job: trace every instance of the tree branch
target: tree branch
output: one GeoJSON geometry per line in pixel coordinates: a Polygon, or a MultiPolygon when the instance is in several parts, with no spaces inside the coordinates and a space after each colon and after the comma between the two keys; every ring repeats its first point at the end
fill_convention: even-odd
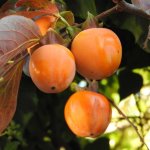
{"type": "Polygon", "coordinates": [[[141,144],[144,144],[148,150],[149,150],[149,149],[147,145],[144,140],[144,139],[139,132],[137,128],[130,120],[118,107],[111,99],[109,99],[110,103],[117,109],[117,111],[123,116],[124,120],[125,118],[134,129],[139,137],[141,142],[143,143],[141,144]]]}
{"type": "Polygon", "coordinates": [[[150,15],[141,9],[140,9],[136,7],[132,4],[127,3],[125,0],[113,0],[114,4],[115,3],[117,4],[113,7],[103,12],[95,17],[97,19],[102,19],[114,13],[123,12],[125,12],[139,16],[140,16],[149,20],[150,20],[150,15]]]}
{"type": "Polygon", "coordinates": [[[150,20],[150,15],[144,11],[142,9],[138,8],[132,4],[127,3],[125,0],[122,0],[117,3],[118,7],[119,7],[123,10],[122,11],[132,14],[143,17],[149,20],[150,20]]]}
{"type": "Polygon", "coordinates": [[[118,10],[118,5],[115,6],[103,12],[96,16],[94,17],[97,19],[102,19],[114,13],[120,12],[118,10]]]}

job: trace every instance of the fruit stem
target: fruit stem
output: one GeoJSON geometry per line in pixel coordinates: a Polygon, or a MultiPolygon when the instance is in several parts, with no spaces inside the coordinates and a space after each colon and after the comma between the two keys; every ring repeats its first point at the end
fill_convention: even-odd
{"type": "Polygon", "coordinates": [[[87,78],[85,78],[88,84],[89,84],[87,88],[87,89],[91,91],[98,92],[99,87],[98,82],[97,80],[91,80],[87,78]]]}

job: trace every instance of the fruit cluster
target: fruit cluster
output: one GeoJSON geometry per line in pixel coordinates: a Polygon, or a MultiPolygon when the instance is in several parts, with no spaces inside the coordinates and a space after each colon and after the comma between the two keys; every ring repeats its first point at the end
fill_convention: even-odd
{"type": "MultiPolygon", "coordinates": [[[[121,43],[119,39],[115,33],[109,29],[103,28],[92,28],[81,31],[73,40],[71,46],[71,50],[59,44],[51,44],[42,46],[35,50],[32,54],[30,58],[29,65],[29,69],[30,75],[33,81],[38,88],[42,91],[46,93],[58,93],[63,91],[67,89],[73,80],[75,76],[76,70],[82,76],[91,80],[99,80],[111,76],[118,68],[120,64],[122,55],[122,50],[121,43]]],[[[67,102],[64,111],[65,119],[68,125],[72,132],[79,136],[84,137],[96,137],[102,134],[106,129],[110,121],[111,117],[111,107],[109,102],[107,98],[101,94],[91,91],[82,90],[78,91],[71,96],[67,102]]]]}

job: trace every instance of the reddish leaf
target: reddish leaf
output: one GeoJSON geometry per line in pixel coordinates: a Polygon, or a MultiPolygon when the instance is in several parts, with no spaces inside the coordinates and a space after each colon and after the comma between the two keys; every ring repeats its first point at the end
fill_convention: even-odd
{"type": "Polygon", "coordinates": [[[45,8],[39,10],[33,11],[20,11],[16,12],[17,15],[21,15],[29,18],[33,18],[37,16],[39,16],[43,14],[43,15],[46,14],[55,14],[59,12],[59,11],[56,5],[51,3],[49,3],[49,5],[45,8]]]}
{"type": "Polygon", "coordinates": [[[3,11],[3,10],[4,9],[0,10],[0,18],[10,15],[19,15],[29,18],[34,18],[34,17],[46,14],[55,14],[59,12],[59,11],[56,5],[51,3],[50,3],[47,5],[48,6],[35,11],[16,11],[18,12],[14,11],[11,11],[7,10],[3,11]]]}
{"type": "Polygon", "coordinates": [[[19,11],[19,12],[16,12],[14,13],[15,15],[20,15],[28,18],[33,18],[37,16],[46,15],[48,14],[53,16],[53,14],[57,13],[57,10],[51,10],[50,12],[49,10],[38,10],[38,11],[19,11]],[[53,12],[52,12],[53,11],[53,12]]]}
{"type": "Polygon", "coordinates": [[[28,7],[40,9],[38,8],[44,8],[48,6],[50,4],[51,4],[49,0],[18,0],[16,4],[14,5],[17,7],[23,6],[28,7]]]}
{"type": "Polygon", "coordinates": [[[15,111],[16,105],[16,101],[19,84],[22,70],[22,61],[21,61],[27,54],[26,48],[27,48],[38,42],[40,38],[40,32],[36,24],[30,19],[26,18],[22,16],[18,16],[12,15],[13,16],[8,16],[1,19],[0,22],[0,132],[1,132],[6,128],[13,116],[15,111]]]}
{"type": "Polygon", "coordinates": [[[6,70],[13,66],[14,64],[18,62],[21,57],[25,55],[23,54],[26,53],[25,48],[30,46],[37,42],[38,39],[39,41],[40,33],[39,29],[37,26],[31,19],[26,18],[22,16],[18,16],[12,15],[13,16],[8,16],[1,19],[0,22],[0,69],[0,76],[2,76],[5,74],[6,70]],[[13,63],[10,63],[8,62],[13,61],[13,63]]]}
{"type": "Polygon", "coordinates": [[[56,21],[57,23],[58,17],[54,14],[58,13],[58,9],[57,9],[56,5],[49,5],[52,7],[45,9],[44,9],[33,11],[22,11],[16,12],[16,15],[21,15],[26,17],[31,18],[35,21],[36,21],[36,23],[40,28],[42,35],[44,35],[48,28],[51,27],[55,26],[56,21]]]}
{"type": "Polygon", "coordinates": [[[0,85],[0,133],[7,127],[9,123],[12,119],[14,115],[16,109],[17,101],[17,97],[19,85],[22,72],[22,63],[20,63],[13,67],[12,70],[5,76],[5,80],[3,83],[1,80],[0,85]]]}
{"type": "Polygon", "coordinates": [[[40,40],[40,44],[44,45],[49,44],[57,44],[55,43],[60,44],[62,45],[65,44],[64,39],[53,29],[51,27],[44,37],[40,40]]]}

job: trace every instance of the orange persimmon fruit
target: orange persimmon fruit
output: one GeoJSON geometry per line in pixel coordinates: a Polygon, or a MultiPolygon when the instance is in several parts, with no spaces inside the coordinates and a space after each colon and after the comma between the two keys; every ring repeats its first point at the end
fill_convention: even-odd
{"type": "Polygon", "coordinates": [[[40,30],[42,35],[45,35],[49,28],[52,27],[53,27],[54,23],[55,25],[56,17],[48,15],[44,16],[43,16],[36,20],[35,22],[38,26],[40,30]]]}
{"type": "Polygon", "coordinates": [[[75,58],[76,63],[77,67],[77,71],[83,76],[87,78],[92,79],[98,80],[111,76],[118,68],[121,62],[122,54],[122,48],[121,43],[118,37],[114,32],[109,29],[105,28],[92,28],[81,31],[75,38],[74,38],[71,46],[71,50],[75,58]]]}
{"type": "Polygon", "coordinates": [[[42,46],[33,52],[30,58],[29,67],[29,69],[30,75],[35,85],[42,91],[46,93],[58,93],[64,91],[70,84],[74,78],[76,70],[74,57],[70,50],[67,48],[61,45],[57,44],[49,44],[51,45],[46,45],[42,46]]]}
{"type": "Polygon", "coordinates": [[[75,135],[82,137],[96,137],[102,134],[106,129],[109,124],[111,119],[111,115],[112,111],[111,110],[111,106],[109,102],[106,97],[101,94],[95,92],[82,90],[84,91],[79,91],[73,94],[68,100],[65,106],[64,113],[65,119],[68,126],[75,135]]]}

